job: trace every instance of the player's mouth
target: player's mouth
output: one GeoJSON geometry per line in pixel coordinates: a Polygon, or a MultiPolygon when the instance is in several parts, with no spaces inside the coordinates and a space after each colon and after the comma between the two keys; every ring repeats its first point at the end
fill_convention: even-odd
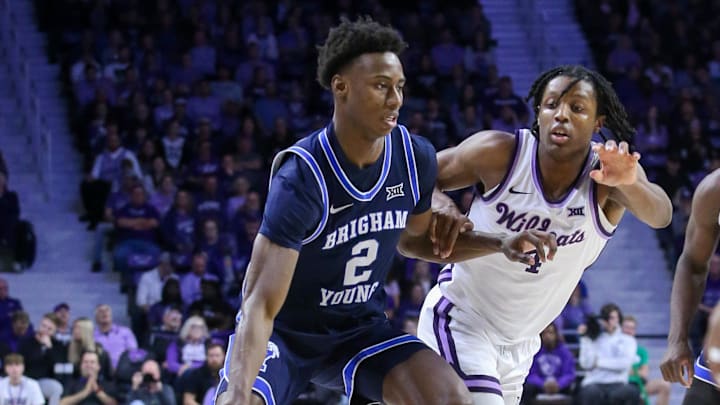
{"type": "Polygon", "coordinates": [[[389,114],[384,117],[384,122],[385,122],[390,125],[393,126],[397,125],[398,114],[389,114]]]}
{"type": "Polygon", "coordinates": [[[569,132],[565,128],[559,127],[553,127],[550,133],[550,137],[553,143],[560,144],[564,144],[570,140],[569,132]]]}

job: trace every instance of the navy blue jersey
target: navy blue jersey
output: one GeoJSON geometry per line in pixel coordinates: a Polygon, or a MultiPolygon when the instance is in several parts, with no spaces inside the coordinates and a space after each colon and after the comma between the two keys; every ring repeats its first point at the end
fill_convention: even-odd
{"type": "Polygon", "coordinates": [[[260,233],[279,245],[299,250],[299,257],[287,298],[276,319],[275,329],[324,334],[346,331],[384,317],[385,295],[383,284],[395,255],[397,244],[410,215],[422,213],[429,209],[437,171],[435,151],[429,141],[409,134],[401,125],[386,136],[383,155],[376,163],[361,169],[349,162],[344,155],[330,125],[298,142],[275,158],[267,202],[260,233]]]}

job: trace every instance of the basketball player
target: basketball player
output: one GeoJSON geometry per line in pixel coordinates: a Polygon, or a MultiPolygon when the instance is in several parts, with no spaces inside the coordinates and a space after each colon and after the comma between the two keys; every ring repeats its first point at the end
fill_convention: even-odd
{"type": "MultiPolygon", "coordinates": [[[[486,192],[475,197],[468,215],[477,230],[485,232],[518,232],[534,229],[556,233],[558,250],[554,261],[538,260],[531,266],[511,262],[501,255],[492,255],[447,266],[440,274],[437,285],[430,291],[422,309],[418,331],[419,337],[442,355],[461,376],[472,393],[475,404],[517,404],[534,355],[540,347],[539,333],[559,315],[586,268],[596,260],[626,209],[653,228],[665,227],[671,220],[672,207],[669,199],[660,187],[649,182],[639,162],[640,155],[630,152],[628,143],[634,131],[610,83],[597,73],[580,66],[561,66],[543,73],[533,84],[528,99],[532,101],[537,119],[531,130],[522,129],[513,134],[496,131],[484,131],[474,135],[456,147],[438,152],[438,188],[443,191],[481,184],[486,192]],[[590,138],[604,126],[609,127],[621,142],[610,141],[592,146],[590,138]]],[[[429,257],[430,252],[416,253],[419,257],[429,257]]],[[[537,250],[536,256],[543,259],[545,252],[537,250]]],[[[442,256],[451,251],[441,247],[442,256]]]]}
{"type": "MultiPolygon", "coordinates": [[[[223,405],[288,404],[312,382],[355,398],[395,404],[471,404],[470,394],[460,378],[444,360],[415,337],[391,328],[384,314],[385,298],[383,284],[400,239],[406,244],[432,246],[426,234],[432,217],[430,207],[437,169],[435,151],[429,141],[411,136],[397,121],[405,78],[398,55],[406,46],[396,31],[363,18],[353,23],[346,20],[331,30],[325,44],[319,48],[318,81],[334,93],[334,113],[332,123],[276,156],[263,222],[255,242],[244,286],[236,333],[231,339],[216,402],[223,405]]],[[[535,265],[533,257],[522,252],[529,242],[537,249],[549,249],[554,238],[550,233],[532,232],[504,237],[468,231],[458,238],[456,250],[474,256],[502,251],[508,256],[535,265]]]]}
{"type": "Polygon", "coordinates": [[[679,382],[688,388],[683,404],[720,404],[720,392],[709,366],[717,367],[720,362],[720,348],[713,324],[717,318],[717,313],[712,315],[708,333],[709,339],[707,343],[708,351],[703,352],[695,362],[688,340],[690,325],[695,314],[704,291],[709,270],[709,261],[716,250],[720,233],[720,170],[716,170],[704,178],[698,186],[693,197],[690,217],[687,226],[683,250],[677,263],[671,298],[671,319],[667,351],[661,364],[661,370],[665,380],[671,382],[679,382]]]}

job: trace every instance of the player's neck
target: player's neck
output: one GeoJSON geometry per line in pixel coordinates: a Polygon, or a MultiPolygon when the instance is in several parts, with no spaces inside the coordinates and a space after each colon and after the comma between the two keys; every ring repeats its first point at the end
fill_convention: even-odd
{"type": "Polygon", "coordinates": [[[364,133],[359,127],[348,120],[339,120],[336,113],[333,118],[334,133],[343,152],[348,161],[361,168],[371,165],[379,159],[384,149],[384,137],[371,137],[364,133]]]}
{"type": "Polygon", "coordinates": [[[538,150],[537,165],[537,169],[540,174],[543,190],[547,197],[554,199],[559,199],[566,195],[568,191],[573,185],[584,166],[587,156],[578,154],[574,157],[570,158],[558,159],[547,153],[543,153],[543,150],[538,150]]]}

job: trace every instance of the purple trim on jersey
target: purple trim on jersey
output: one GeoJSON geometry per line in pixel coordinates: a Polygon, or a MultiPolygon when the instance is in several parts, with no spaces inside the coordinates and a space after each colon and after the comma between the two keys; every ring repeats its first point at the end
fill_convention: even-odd
{"type": "Polygon", "coordinates": [[[437,283],[438,284],[452,280],[452,271],[454,268],[454,264],[447,264],[441,271],[438,276],[437,283]]]}
{"type": "Polygon", "coordinates": [[[714,386],[720,388],[720,387],[713,377],[712,372],[708,367],[706,362],[704,358],[704,352],[701,352],[695,362],[695,371],[694,378],[714,386]]]}
{"type": "Polygon", "coordinates": [[[417,171],[416,161],[410,135],[405,127],[401,125],[398,125],[401,131],[407,166],[411,189],[414,201],[416,205],[420,199],[420,189],[417,171]]]}
{"type": "Polygon", "coordinates": [[[454,306],[446,297],[442,296],[434,308],[433,328],[440,354],[453,368],[463,380],[465,384],[471,392],[481,392],[485,393],[496,394],[502,397],[502,392],[500,383],[498,379],[492,376],[484,375],[469,375],[464,373],[460,366],[456,348],[449,324],[452,318],[449,314],[454,306]]]}
{"type": "Polygon", "coordinates": [[[507,186],[507,181],[511,178],[520,158],[520,152],[524,139],[524,129],[519,129],[515,131],[516,143],[513,152],[513,158],[510,166],[505,175],[495,189],[486,196],[481,194],[480,198],[487,203],[491,203],[502,194],[502,192],[507,186]]]}
{"type": "Polygon", "coordinates": [[[384,137],[384,145],[383,164],[379,178],[375,185],[369,190],[364,192],[359,190],[351,181],[342,168],[331,146],[327,133],[327,128],[322,131],[318,137],[319,142],[331,169],[340,184],[350,196],[360,201],[367,202],[372,200],[382,188],[386,181],[390,170],[392,155],[392,144],[391,133],[384,137]]]}
{"type": "Polygon", "coordinates": [[[598,185],[593,180],[590,186],[590,205],[592,213],[592,217],[594,226],[599,235],[604,238],[607,239],[611,238],[614,234],[615,230],[610,231],[606,230],[602,223],[600,219],[600,209],[597,196],[597,189],[598,185]]]}
{"type": "Polygon", "coordinates": [[[537,161],[539,142],[536,141],[534,151],[532,157],[532,175],[533,181],[537,190],[541,195],[546,203],[551,207],[555,208],[562,207],[574,196],[578,189],[590,166],[591,158],[591,149],[589,149],[583,164],[583,168],[574,180],[570,189],[560,200],[554,201],[549,200],[544,193],[541,180],[542,176],[539,169],[539,165],[537,161]]]}

